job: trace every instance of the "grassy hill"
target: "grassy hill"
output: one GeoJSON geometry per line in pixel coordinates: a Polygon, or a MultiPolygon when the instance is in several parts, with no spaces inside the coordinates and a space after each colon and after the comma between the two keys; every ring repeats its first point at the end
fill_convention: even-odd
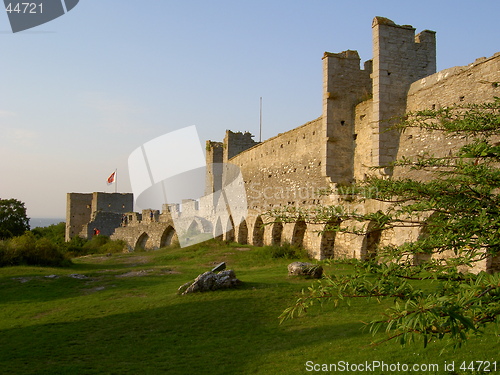
{"type": "MultiPolygon", "coordinates": [[[[427,349],[417,346],[402,348],[395,342],[375,347],[368,346],[374,337],[362,330],[363,322],[379,317],[383,308],[375,302],[359,301],[335,309],[329,305],[311,310],[306,316],[279,325],[278,315],[293,303],[302,289],[307,287],[314,281],[287,277],[287,265],[291,260],[273,258],[263,249],[209,242],[185,249],[163,249],[152,252],[87,256],[74,259],[70,268],[14,267],[0,268],[0,374],[301,374],[310,373],[314,364],[339,364],[349,362],[350,366],[367,363],[438,365],[439,371],[415,372],[411,373],[454,373],[444,370],[444,365],[454,363],[456,374],[464,361],[496,361],[497,372],[500,368],[498,332],[488,332],[483,336],[472,340],[459,351],[447,350],[440,355],[443,343],[432,343],[427,349]],[[176,292],[178,287],[224,260],[243,283],[238,289],[179,296],[176,292]]],[[[328,272],[350,272],[348,265],[327,266],[328,272]]],[[[363,373],[379,374],[392,372],[374,368],[363,373]]]]}

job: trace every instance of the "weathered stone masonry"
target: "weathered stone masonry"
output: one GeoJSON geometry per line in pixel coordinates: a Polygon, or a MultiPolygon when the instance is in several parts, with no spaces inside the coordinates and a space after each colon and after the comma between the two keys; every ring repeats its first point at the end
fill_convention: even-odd
{"type": "Polygon", "coordinates": [[[83,238],[92,238],[94,228],[98,229],[102,235],[110,236],[114,233],[115,229],[121,225],[122,219],[125,213],[133,211],[133,196],[129,193],[109,193],[96,192],[92,193],[67,193],[67,200],[66,225],[66,242],[77,235],[83,238]]]}
{"type": "MultiPolygon", "coordinates": [[[[318,191],[362,180],[374,171],[370,167],[384,167],[399,157],[416,155],[426,152],[443,154],[460,145],[460,139],[445,139],[438,133],[427,133],[413,129],[402,134],[385,131],[394,117],[409,111],[447,106],[459,103],[481,103],[500,95],[500,54],[477,60],[469,66],[452,68],[436,73],[436,33],[427,30],[415,35],[415,29],[408,25],[400,26],[385,18],[377,17],[373,20],[373,58],[361,66],[358,52],[349,50],[339,53],[325,53],[323,57],[323,109],[320,117],[296,128],[260,143],[254,141],[250,133],[235,133],[227,131],[223,142],[207,141],[207,165],[206,194],[220,190],[225,173],[219,163],[232,163],[241,169],[247,194],[248,217],[240,223],[232,217],[222,219],[212,212],[213,221],[193,223],[193,225],[209,225],[213,230],[222,229],[224,239],[257,245],[288,242],[305,247],[313,257],[320,259],[328,257],[352,257],[361,259],[371,256],[379,244],[400,244],[418,237],[418,231],[393,230],[382,233],[372,231],[365,236],[325,232],[318,236],[325,226],[302,221],[264,225],[264,213],[273,208],[291,206],[308,208],[323,204],[350,204],[338,196],[319,196],[318,191]]],[[[112,237],[125,239],[131,247],[157,248],[175,242],[175,231],[172,225],[172,215],[181,215],[175,205],[165,205],[161,211],[154,211],[153,220],[148,210],[140,214],[131,214],[127,226],[118,228],[112,237]]],[[[80,202],[89,198],[84,195],[72,195],[68,200],[68,213],[72,211],[72,222],[67,233],[68,238],[78,234],[77,226],[84,226],[90,214],[80,202]]],[[[357,209],[366,211],[384,210],[384,206],[370,200],[357,209]]],[[[195,210],[208,210],[203,197],[199,202],[184,202],[195,210]]],[[[390,169],[381,169],[383,174],[391,173],[390,169]]],[[[490,260],[490,264],[498,264],[498,260],[490,260]]],[[[351,223],[339,223],[347,226],[351,223]]]]}

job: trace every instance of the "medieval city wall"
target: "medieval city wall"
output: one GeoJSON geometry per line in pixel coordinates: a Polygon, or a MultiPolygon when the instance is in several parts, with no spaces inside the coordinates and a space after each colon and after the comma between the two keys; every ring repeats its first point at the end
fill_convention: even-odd
{"type": "Polygon", "coordinates": [[[442,107],[452,106],[456,104],[471,103],[479,103],[492,100],[494,96],[500,95],[500,52],[488,58],[483,57],[468,65],[455,67],[444,70],[416,81],[410,87],[408,93],[406,110],[410,112],[422,109],[438,109],[442,107]]]}
{"type": "MultiPolygon", "coordinates": [[[[500,96],[500,52],[489,58],[480,58],[470,65],[450,68],[424,78],[413,83],[410,87],[407,100],[406,112],[414,112],[420,110],[441,108],[464,104],[477,104],[492,101],[495,96],[500,96]]],[[[400,135],[400,144],[397,158],[408,157],[413,157],[427,153],[439,157],[448,155],[451,150],[455,150],[462,146],[467,141],[464,137],[451,136],[439,131],[427,131],[415,128],[408,129],[400,135]]],[[[395,171],[396,175],[417,178],[422,178],[423,174],[419,174],[401,169],[395,171]]]]}
{"type": "Polygon", "coordinates": [[[328,188],[327,180],[322,174],[323,155],[321,148],[325,138],[322,132],[322,119],[318,118],[297,128],[269,139],[231,158],[229,162],[239,167],[244,178],[249,210],[261,213],[275,207],[312,205],[319,204],[323,198],[316,193],[320,189],[328,188]]]}
{"type": "MultiPolygon", "coordinates": [[[[444,70],[414,82],[409,89],[406,105],[406,113],[429,109],[437,109],[459,105],[477,104],[492,101],[494,96],[500,96],[500,52],[489,58],[481,58],[467,66],[455,67],[444,70]]],[[[440,131],[429,131],[416,128],[409,128],[400,134],[397,160],[405,157],[412,158],[426,154],[438,157],[447,156],[452,150],[456,150],[468,141],[465,137],[448,135],[440,131]]],[[[419,228],[398,228],[384,233],[379,245],[400,245],[406,242],[414,241],[420,233],[419,228]]],[[[499,270],[500,257],[496,257],[483,260],[470,269],[462,267],[462,271],[478,272],[482,270],[499,270]]],[[[407,168],[395,168],[393,177],[402,178],[425,179],[431,176],[428,172],[418,171],[412,171],[407,168]]],[[[438,257],[444,258],[454,256],[451,252],[438,257]]],[[[418,263],[421,259],[414,258],[414,262],[418,263]]]]}
{"type": "MultiPolygon", "coordinates": [[[[398,25],[387,19],[377,16],[373,22],[373,58],[361,68],[358,52],[325,53],[323,57],[323,113],[319,118],[260,143],[253,140],[251,134],[227,131],[223,142],[207,141],[207,162],[206,195],[198,201],[182,202],[182,213],[177,205],[170,205],[161,212],[145,211],[141,214],[131,214],[129,222],[116,228],[113,238],[124,238],[131,248],[153,249],[171,244],[174,238],[174,221],[186,219],[186,228],[209,227],[215,237],[258,246],[287,243],[306,248],[315,259],[333,258],[348,258],[367,259],[373,257],[380,245],[398,245],[415,240],[420,234],[418,227],[408,230],[399,228],[383,231],[376,230],[374,223],[333,222],[316,224],[299,217],[293,222],[274,222],[267,225],[265,213],[275,208],[293,207],[301,209],[313,208],[320,205],[339,204],[348,210],[356,210],[361,213],[383,211],[388,207],[372,199],[361,204],[352,202],[352,197],[335,195],[325,196],[318,194],[320,190],[349,185],[354,182],[364,180],[369,174],[392,175],[392,169],[386,167],[393,161],[404,156],[415,156],[427,152],[442,155],[461,145],[463,140],[459,138],[450,139],[438,132],[428,132],[410,129],[402,133],[387,130],[393,123],[393,118],[406,112],[424,109],[435,109],[461,103],[481,103],[499,95],[500,69],[500,54],[478,60],[469,66],[452,68],[436,73],[435,32],[426,30],[415,36],[415,29],[406,25],[398,25]],[[214,193],[223,189],[228,176],[227,165],[240,167],[246,190],[248,216],[242,221],[224,214],[226,207],[214,208],[214,193]],[[354,225],[365,231],[364,235],[324,231],[329,225],[348,228],[354,225]]],[[[91,211],[101,212],[112,208],[105,200],[93,202],[91,211]]],[[[403,170],[395,170],[394,177],[405,176],[403,170]]],[[[490,259],[488,264],[498,266],[499,259],[490,259]]],[[[82,210],[79,221],[89,215],[82,210]]],[[[423,260],[415,258],[416,263],[423,260]]]]}
{"type": "Polygon", "coordinates": [[[320,190],[331,188],[330,180],[324,175],[325,150],[322,146],[326,141],[323,117],[321,117],[299,127],[271,138],[231,158],[228,162],[239,167],[243,177],[247,196],[248,216],[242,223],[235,223],[234,232],[224,235],[224,239],[234,238],[241,243],[248,243],[258,246],[287,243],[308,249],[313,257],[321,258],[321,238],[318,233],[323,229],[324,225],[307,224],[303,219],[292,223],[276,223],[269,225],[264,224],[270,219],[264,214],[275,208],[291,207],[306,208],[329,203],[329,197],[318,194],[320,190]]]}

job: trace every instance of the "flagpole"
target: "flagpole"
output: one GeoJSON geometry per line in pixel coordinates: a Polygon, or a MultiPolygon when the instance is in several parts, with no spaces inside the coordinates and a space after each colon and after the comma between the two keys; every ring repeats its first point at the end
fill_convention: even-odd
{"type": "Polygon", "coordinates": [[[260,120],[259,137],[259,142],[262,142],[262,97],[260,97],[260,120]]]}
{"type": "Polygon", "coordinates": [[[117,193],[117,167],[115,170],[115,193],[117,193]]]}

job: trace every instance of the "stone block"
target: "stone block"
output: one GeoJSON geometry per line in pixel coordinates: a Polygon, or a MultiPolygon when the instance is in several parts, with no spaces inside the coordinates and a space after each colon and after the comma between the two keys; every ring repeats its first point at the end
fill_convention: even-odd
{"type": "Polygon", "coordinates": [[[305,262],[294,262],[290,264],[289,263],[288,267],[288,276],[304,276],[314,278],[321,278],[323,274],[323,269],[321,265],[315,265],[311,263],[305,262]]]}

